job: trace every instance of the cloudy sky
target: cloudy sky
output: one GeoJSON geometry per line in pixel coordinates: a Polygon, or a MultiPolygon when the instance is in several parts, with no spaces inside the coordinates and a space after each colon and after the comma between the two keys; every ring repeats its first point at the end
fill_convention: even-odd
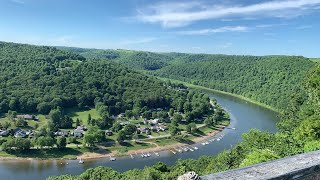
{"type": "Polygon", "coordinates": [[[320,0],[205,0],[166,0],[162,1],[148,0],[25,0],[0,0],[0,41],[18,42],[42,45],[52,45],[110,49],[116,48],[165,52],[217,53],[221,54],[272,55],[278,54],[287,55],[302,55],[308,57],[320,57],[319,43],[320,39],[320,0]]]}

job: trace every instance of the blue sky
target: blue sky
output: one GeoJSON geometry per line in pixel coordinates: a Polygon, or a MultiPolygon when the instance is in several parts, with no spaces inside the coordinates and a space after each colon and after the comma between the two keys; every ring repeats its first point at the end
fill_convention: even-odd
{"type": "Polygon", "coordinates": [[[36,0],[0,0],[0,41],[16,42],[43,45],[52,45],[110,49],[129,49],[162,52],[176,52],[260,55],[302,55],[308,57],[320,57],[319,43],[320,39],[320,0],[234,0],[167,0],[161,1],[147,0],[36,0]]]}

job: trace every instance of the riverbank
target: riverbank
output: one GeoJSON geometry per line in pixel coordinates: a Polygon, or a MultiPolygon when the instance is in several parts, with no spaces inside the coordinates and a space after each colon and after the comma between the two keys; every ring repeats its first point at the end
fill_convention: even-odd
{"type": "Polygon", "coordinates": [[[162,140],[160,139],[154,139],[151,141],[141,139],[136,141],[139,143],[143,143],[152,144],[156,147],[142,149],[130,150],[124,153],[119,153],[119,151],[115,150],[105,153],[89,152],[85,152],[78,155],[73,155],[68,158],[47,158],[25,157],[15,157],[14,155],[6,154],[10,156],[5,157],[1,156],[0,157],[0,161],[23,161],[38,160],[42,161],[55,160],[69,160],[84,159],[82,160],[95,159],[113,157],[121,157],[145,153],[160,152],[167,151],[178,148],[182,146],[189,146],[206,140],[213,137],[214,136],[220,132],[226,127],[227,127],[227,124],[223,125],[218,125],[215,130],[213,130],[209,132],[202,136],[189,139],[193,142],[191,143],[186,143],[176,142],[173,144],[171,144],[175,141],[167,138],[166,139],[170,141],[167,145],[159,144],[154,140],[162,140]]]}
{"type": "Polygon", "coordinates": [[[206,140],[211,138],[220,132],[224,130],[225,126],[226,128],[227,126],[222,125],[218,127],[218,130],[214,130],[203,136],[191,139],[193,143],[190,144],[186,143],[179,143],[171,144],[163,146],[158,144],[155,142],[151,142],[140,140],[136,142],[147,143],[149,143],[154,145],[157,147],[142,149],[134,150],[130,150],[127,152],[120,155],[119,155],[117,151],[111,151],[113,152],[107,154],[91,153],[85,153],[78,156],[77,155],[77,159],[84,159],[82,160],[89,159],[94,159],[112,157],[120,157],[133,155],[140,154],[144,153],[143,154],[156,152],[160,152],[172,150],[176,149],[183,146],[190,146],[195,144],[206,140]]]}
{"type": "Polygon", "coordinates": [[[164,81],[168,81],[170,80],[172,82],[179,83],[183,84],[188,87],[191,88],[199,89],[216,93],[227,95],[241,99],[249,102],[260,106],[276,112],[281,112],[281,110],[268,105],[252,99],[248,98],[244,96],[227,92],[213,89],[202,86],[196,85],[186,82],[178,80],[166,78],[160,77],[155,76],[159,79],[164,81]]]}

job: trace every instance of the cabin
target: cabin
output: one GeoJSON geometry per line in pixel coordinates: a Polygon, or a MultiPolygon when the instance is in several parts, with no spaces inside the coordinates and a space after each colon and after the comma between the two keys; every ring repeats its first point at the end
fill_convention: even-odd
{"type": "Polygon", "coordinates": [[[72,133],[72,135],[79,138],[83,136],[84,132],[85,131],[81,130],[75,129],[72,133]]]}
{"type": "Polygon", "coordinates": [[[0,130],[0,136],[3,137],[8,135],[9,133],[9,131],[7,130],[0,130]]]}
{"type": "Polygon", "coordinates": [[[61,136],[68,137],[69,135],[69,131],[67,130],[59,130],[55,132],[54,135],[57,136],[61,136]]]}
{"type": "Polygon", "coordinates": [[[128,121],[124,121],[126,122],[120,122],[120,125],[124,126],[130,124],[132,122],[128,121]]]}
{"type": "Polygon", "coordinates": [[[36,117],[32,115],[28,114],[23,114],[25,115],[17,115],[16,118],[21,118],[25,120],[38,120],[38,117],[36,117]]]}
{"type": "Polygon", "coordinates": [[[23,130],[18,130],[20,131],[15,132],[14,137],[16,138],[20,138],[18,137],[23,138],[25,137],[29,134],[27,132],[23,130]]]}

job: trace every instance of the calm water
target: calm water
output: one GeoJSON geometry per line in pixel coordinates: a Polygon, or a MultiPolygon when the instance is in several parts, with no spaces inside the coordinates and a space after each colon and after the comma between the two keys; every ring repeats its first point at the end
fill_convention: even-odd
{"type": "Polygon", "coordinates": [[[192,152],[177,153],[176,155],[170,152],[161,152],[159,157],[154,156],[147,158],[143,158],[139,155],[132,159],[127,157],[117,158],[117,160],[112,162],[108,158],[104,158],[96,160],[88,160],[83,164],[78,164],[78,161],[63,161],[65,160],[57,161],[45,161],[29,160],[21,162],[22,161],[0,161],[0,179],[23,179],[25,180],[44,179],[48,176],[66,174],[80,174],[84,171],[89,168],[100,166],[107,166],[119,171],[124,171],[135,168],[142,168],[145,166],[152,165],[159,161],[161,161],[169,165],[174,164],[178,159],[197,158],[202,155],[213,155],[230,148],[241,141],[241,134],[244,133],[253,128],[274,132],[276,131],[276,123],[278,120],[277,113],[256,105],[237,98],[225,95],[208,92],[208,94],[217,99],[219,104],[230,113],[231,120],[230,127],[235,127],[237,130],[226,129],[217,135],[225,134],[224,138],[220,141],[215,141],[205,146],[199,144],[193,145],[198,147],[199,149],[192,152]]]}

